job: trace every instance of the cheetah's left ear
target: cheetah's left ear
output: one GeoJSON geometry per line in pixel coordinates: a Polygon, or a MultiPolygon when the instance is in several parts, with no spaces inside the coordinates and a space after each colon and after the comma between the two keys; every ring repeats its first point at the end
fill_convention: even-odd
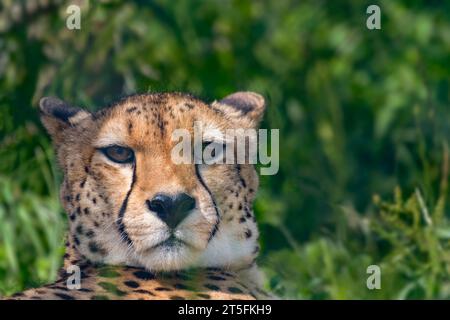
{"type": "Polygon", "coordinates": [[[218,102],[214,102],[212,106],[217,108],[223,111],[227,116],[240,118],[244,118],[249,120],[252,127],[257,127],[262,118],[264,114],[265,108],[265,99],[259,94],[252,92],[237,92],[227,96],[218,102]]]}
{"type": "Polygon", "coordinates": [[[41,121],[54,141],[58,143],[61,139],[61,133],[66,129],[80,123],[84,119],[91,115],[89,112],[77,107],[75,107],[55,97],[44,97],[40,99],[39,105],[41,113],[41,121]]]}

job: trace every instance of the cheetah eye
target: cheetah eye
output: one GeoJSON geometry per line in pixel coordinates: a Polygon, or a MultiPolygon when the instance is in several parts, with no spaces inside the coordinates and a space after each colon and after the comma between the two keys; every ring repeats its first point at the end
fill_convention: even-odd
{"type": "Polygon", "coordinates": [[[132,163],[134,160],[134,153],[132,149],[126,147],[122,147],[117,145],[107,147],[103,148],[100,149],[107,158],[114,162],[119,163],[132,163]]]}
{"type": "Polygon", "coordinates": [[[205,141],[203,142],[202,143],[202,151],[205,151],[205,148],[213,143],[210,141],[205,141]]]}
{"type": "Polygon", "coordinates": [[[205,141],[202,143],[202,147],[203,159],[206,164],[219,163],[223,163],[225,162],[224,155],[226,149],[226,145],[225,143],[213,142],[209,141],[205,141]]]}

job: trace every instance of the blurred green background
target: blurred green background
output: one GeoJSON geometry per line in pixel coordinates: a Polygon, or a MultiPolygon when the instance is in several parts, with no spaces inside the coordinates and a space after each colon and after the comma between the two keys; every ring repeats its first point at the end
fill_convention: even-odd
{"type": "Polygon", "coordinates": [[[54,280],[62,261],[66,217],[58,202],[58,186],[61,178],[49,140],[38,120],[37,102],[43,95],[55,95],[80,106],[100,107],[125,94],[160,91],[188,91],[210,101],[238,90],[252,90],[267,96],[269,107],[262,127],[280,129],[280,169],[278,175],[261,177],[261,188],[255,205],[261,231],[262,252],[259,261],[267,276],[266,287],[283,298],[304,299],[450,299],[450,208],[448,202],[450,115],[450,2],[429,0],[379,1],[249,1],[245,0],[173,1],[21,1],[3,0],[0,6],[0,294],[5,295],[54,280]],[[81,4],[81,30],[66,29],[67,5],[81,4]],[[366,9],[372,3],[381,7],[381,30],[368,30],[366,9]],[[368,290],[366,268],[372,264],[381,266],[381,290],[368,290]]]}

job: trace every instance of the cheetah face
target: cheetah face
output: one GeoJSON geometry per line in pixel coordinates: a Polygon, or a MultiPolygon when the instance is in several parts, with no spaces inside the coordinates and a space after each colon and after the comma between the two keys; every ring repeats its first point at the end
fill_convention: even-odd
{"type": "MultiPolygon", "coordinates": [[[[264,101],[261,96],[248,92],[238,92],[210,105],[188,95],[176,93],[135,95],[94,113],[71,106],[56,98],[43,98],[40,103],[41,119],[52,137],[57,153],[60,166],[64,172],[64,179],[61,190],[61,200],[69,218],[70,232],[69,245],[85,258],[93,262],[144,267],[152,271],[175,270],[198,266],[219,267],[245,267],[253,263],[258,251],[257,239],[258,232],[252,208],[252,204],[258,185],[258,179],[253,165],[232,163],[222,164],[188,163],[176,163],[173,159],[173,151],[178,142],[173,138],[173,131],[181,129],[193,136],[197,123],[218,133],[230,129],[247,129],[256,128],[263,114],[264,101]]],[[[213,144],[227,144],[213,136],[192,139],[192,148],[213,144]]]]}

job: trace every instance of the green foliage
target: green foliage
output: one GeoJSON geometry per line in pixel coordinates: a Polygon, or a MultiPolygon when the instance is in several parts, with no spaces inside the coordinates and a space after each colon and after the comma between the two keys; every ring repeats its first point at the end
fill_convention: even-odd
{"type": "Polygon", "coordinates": [[[270,279],[270,288],[281,296],[297,299],[420,299],[450,299],[450,221],[444,215],[443,209],[446,203],[448,170],[443,182],[439,199],[432,207],[426,205],[419,188],[408,199],[403,199],[400,188],[396,188],[393,201],[383,201],[376,195],[373,200],[377,208],[375,213],[366,217],[358,215],[347,208],[343,209],[347,226],[344,237],[336,241],[336,237],[324,237],[311,240],[302,246],[295,245],[295,250],[281,250],[271,254],[265,264],[266,272],[270,279]],[[364,280],[368,277],[365,270],[372,264],[378,265],[382,272],[382,290],[368,290],[364,280]]]}
{"type": "Polygon", "coordinates": [[[211,101],[237,90],[251,90],[264,94],[268,100],[268,111],[262,127],[280,129],[280,172],[274,176],[263,176],[256,206],[261,232],[262,253],[260,261],[267,273],[267,286],[283,297],[307,299],[416,298],[449,298],[449,223],[447,142],[450,136],[450,54],[450,4],[437,1],[379,1],[382,17],[382,30],[368,30],[365,25],[369,1],[293,1],[192,0],[177,2],[166,0],[142,1],[91,1],[82,6],[81,30],[68,30],[65,25],[67,1],[52,1],[44,10],[33,0],[22,2],[6,0],[0,4],[0,293],[5,294],[53,279],[60,260],[66,219],[58,203],[58,174],[49,141],[38,121],[37,100],[44,95],[56,95],[76,104],[95,109],[122,95],[137,92],[178,90],[191,92],[211,101]],[[382,290],[368,290],[366,269],[372,263],[382,268],[382,290]],[[394,198],[389,195],[397,187],[394,198]]]}
{"type": "MultiPolygon", "coordinates": [[[[42,196],[23,188],[27,185],[33,185],[33,181],[20,181],[20,178],[16,178],[14,173],[0,175],[0,292],[10,294],[21,290],[26,286],[37,285],[55,280],[57,270],[61,267],[64,248],[63,244],[66,221],[59,204],[55,185],[52,179],[52,175],[49,171],[48,159],[41,148],[36,148],[35,157],[34,166],[27,170],[44,172],[32,172],[31,176],[42,174],[42,178],[48,178],[49,188],[52,192],[48,195],[42,196]]],[[[29,168],[24,161],[23,170],[29,168]]]]}

